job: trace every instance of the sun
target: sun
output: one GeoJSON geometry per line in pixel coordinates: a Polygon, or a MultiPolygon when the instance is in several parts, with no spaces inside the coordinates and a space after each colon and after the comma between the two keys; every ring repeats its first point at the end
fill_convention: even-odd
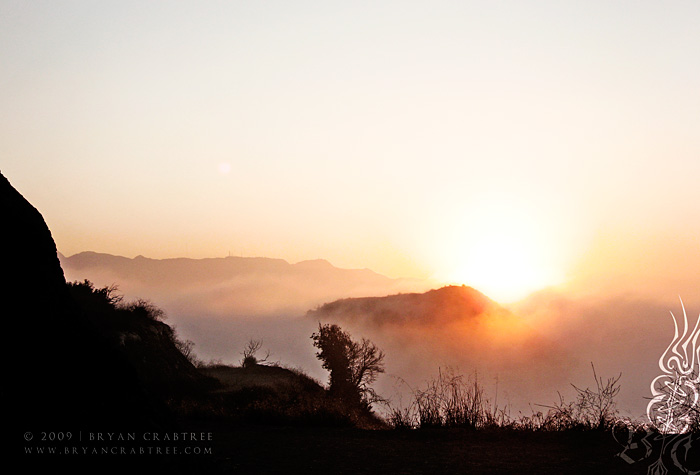
{"type": "Polygon", "coordinates": [[[451,280],[467,284],[471,286],[500,302],[507,303],[516,301],[539,289],[555,284],[559,280],[554,271],[543,266],[541,253],[536,247],[513,235],[498,234],[484,236],[471,245],[462,262],[453,272],[451,280]]]}
{"type": "Polygon", "coordinates": [[[542,220],[533,219],[532,213],[519,212],[513,208],[491,207],[489,211],[465,221],[464,227],[458,230],[445,251],[450,264],[445,266],[443,282],[468,285],[501,303],[510,303],[520,300],[535,291],[563,283],[562,264],[557,242],[547,231],[547,227],[542,220]]]}

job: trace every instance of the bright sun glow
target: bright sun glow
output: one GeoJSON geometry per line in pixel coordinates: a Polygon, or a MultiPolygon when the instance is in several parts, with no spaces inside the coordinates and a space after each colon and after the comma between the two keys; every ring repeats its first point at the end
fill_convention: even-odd
{"type": "Polygon", "coordinates": [[[457,241],[449,247],[454,247],[449,256],[450,263],[446,268],[443,281],[456,284],[464,284],[473,287],[499,302],[506,303],[514,302],[537,290],[563,282],[562,263],[557,261],[556,257],[560,251],[554,238],[546,232],[547,227],[542,219],[536,219],[532,213],[503,206],[493,205],[483,209],[479,216],[471,216],[462,229],[457,230],[457,241]]]}
{"type": "Polygon", "coordinates": [[[455,270],[452,277],[454,281],[462,282],[474,287],[500,302],[511,302],[519,299],[534,291],[555,283],[558,279],[553,271],[543,268],[536,249],[530,247],[525,242],[518,240],[517,236],[505,235],[485,236],[471,247],[461,268],[455,270]]]}

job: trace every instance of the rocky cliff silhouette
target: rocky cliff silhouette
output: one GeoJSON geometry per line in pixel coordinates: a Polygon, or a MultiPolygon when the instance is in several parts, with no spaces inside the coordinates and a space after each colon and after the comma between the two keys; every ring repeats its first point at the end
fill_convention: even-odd
{"type": "Polygon", "coordinates": [[[0,246],[3,250],[1,305],[7,339],[10,343],[10,351],[6,352],[6,363],[10,368],[10,379],[2,384],[3,407],[13,415],[13,429],[19,432],[55,430],[68,431],[94,428],[100,431],[159,427],[169,422],[164,408],[144,390],[133,367],[120,352],[114,349],[70,296],[52,236],[41,214],[0,173],[0,219],[2,223],[0,246]]]}

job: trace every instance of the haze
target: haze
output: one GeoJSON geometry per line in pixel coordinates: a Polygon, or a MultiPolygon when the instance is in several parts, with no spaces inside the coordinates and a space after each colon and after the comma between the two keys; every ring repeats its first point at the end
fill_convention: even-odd
{"type": "Polygon", "coordinates": [[[20,2],[1,0],[0,5],[0,154],[3,173],[44,216],[60,251],[67,256],[88,250],[129,257],[143,255],[152,258],[275,257],[292,263],[321,257],[339,268],[370,269],[388,277],[424,279],[432,289],[446,284],[468,284],[501,303],[510,303],[530,325],[550,330],[561,340],[609,322],[619,335],[633,327],[635,356],[611,347],[606,369],[616,373],[621,355],[650,370],[673,334],[668,310],[678,311],[680,294],[693,318],[700,309],[700,205],[697,189],[700,172],[700,3],[691,1],[371,2],[137,2],[20,2]],[[640,335],[639,319],[649,323],[640,335]]]}

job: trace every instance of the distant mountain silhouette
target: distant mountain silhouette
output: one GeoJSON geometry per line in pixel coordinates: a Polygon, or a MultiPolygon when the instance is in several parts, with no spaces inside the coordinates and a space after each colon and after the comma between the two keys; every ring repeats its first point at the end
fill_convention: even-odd
{"type": "Polygon", "coordinates": [[[130,258],[94,252],[84,252],[68,257],[61,256],[61,262],[69,280],[89,279],[99,285],[117,284],[125,296],[140,297],[154,300],[171,314],[182,315],[202,315],[226,317],[254,316],[303,315],[308,309],[338,298],[373,295],[382,295],[405,291],[426,290],[426,284],[420,281],[388,278],[367,269],[340,269],[324,260],[312,260],[291,264],[281,259],[244,257],[193,259],[186,258],[152,259],[141,256],[130,258]]]}

